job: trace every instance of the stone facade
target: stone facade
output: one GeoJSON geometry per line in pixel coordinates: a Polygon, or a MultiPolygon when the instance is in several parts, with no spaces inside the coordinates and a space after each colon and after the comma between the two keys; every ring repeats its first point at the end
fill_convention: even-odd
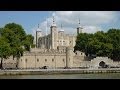
{"type": "MultiPolygon", "coordinates": [[[[16,63],[17,59],[15,57],[14,60],[12,56],[7,59],[3,59],[3,68],[15,68],[17,63],[17,61],[16,63]]],[[[1,63],[1,58],[0,61],[1,63]]]]}
{"type": "Polygon", "coordinates": [[[65,68],[65,67],[69,68],[76,67],[80,67],[79,63],[77,62],[82,61],[84,61],[85,54],[82,52],[81,53],[83,54],[78,55],[80,54],[76,54],[73,52],[73,48],[71,47],[66,47],[65,51],[64,48],[62,52],[62,49],[60,52],[59,49],[60,51],[59,47],[58,50],[53,50],[52,52],[52,50],[41,52],[37,52],[37,53],[33,51],[34,52],[28,52],[24,53],[24,56],[20,58],[18,67],[21,68],[41,68],[45,66],[48,66],[50,68],[65,68]]]}
{"type": "Polygon", "coordinates": [[[57,26],[51,26],[50,30],[50,34],[44,36],[40,35],[41,32],[40,31],[38,32],[37,30],[36,34],[37,32],[36,36],[37,40],[36,38],[37,43],[36,41],[36,47],[42,49],[57,49],[58,46],[69,46],[74,47],[75,45],[76,36],[74,35],[65,34],[63,30],[60,30],[60,32],[57,28],[57,26]]]}
{"type": "Polygon", "coordinates": [[[111,66],[113,66],[113,60],[107,57],[97,57],[91,60],[91,67],[97,68],[100,67],[100,63],[102,62],[110,67],[111,66]]]}
{"type": "MultiPolygon", "coordinates": [[[[97,57],[93,59],[88,61],[86,58],[85,54],[82,52],[78,51],[74,53],[72,48],[68,47],[67,46],[66,51],[59,52],[59,50],[57,51],[58,50],[50,51],[52,50],[48,51],[38,52],[34,51],[30,52],[25,52],[23,56],[18,60],[18,68],[23,69],[41,68],[45,66],[46,66],[51,69],[64,68],[98,68],[100,67],[100,63],[103,62],[110,67],[120,67],[120,62],[116,61],[114,61],[106,57],[97,57]]],[[[3,67],[6,68],[16,68],[17,62],[16,62],[17,60],[12,58],[11,56],[9,59],[5,59],[3,62],[3,67]]]]}
{"type": "MultiPolygon", "coordinates": [[[[37,30],[36,33],[36,48],[43,49],[55,49],[53,50],[57,49],[58,46],[64,46],[68,47],[69,46],[74,47],[75,45],[76,36],[74,35],[65,34],[64,29],[63,31],[62,26],[61,24],[61,29],[59,30],[54,20],[54,19],[53,17],[53,22],[50,28],[50,34],[44,35],[43,36],[41,29],[40,31],[39,25],[37,30]]],[[[84,28],[80,27],[80,24],[77,28],[77,33],[82,33],[82,29],[84,28]]]]}

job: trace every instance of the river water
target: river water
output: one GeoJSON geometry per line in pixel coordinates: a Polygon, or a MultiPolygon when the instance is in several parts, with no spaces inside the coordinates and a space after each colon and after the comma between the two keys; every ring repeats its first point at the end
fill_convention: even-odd
{"type": "Polygon", "coordinates": [[[0,79],[120,79],[120,73],[103,73],[101,74],[60,74],[46,75],[12,75],[4,76],[0,76],[0,79]]]}

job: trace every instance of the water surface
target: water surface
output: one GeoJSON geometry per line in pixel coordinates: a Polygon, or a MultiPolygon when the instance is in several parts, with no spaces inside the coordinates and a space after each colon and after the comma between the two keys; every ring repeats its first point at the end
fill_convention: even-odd
{"type": "Polygon", "coordinates": [[[120,79],[120,73],[103,73],[101,74],[59,74],[45,75],[12,75],[4,76],[0,76],[0,79],[120,79]]]}

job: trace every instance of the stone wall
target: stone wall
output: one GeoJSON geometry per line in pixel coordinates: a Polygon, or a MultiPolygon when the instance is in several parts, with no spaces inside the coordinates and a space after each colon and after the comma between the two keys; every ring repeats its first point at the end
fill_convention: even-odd
{"type": "Polygon", "coordinates": [[[48,66],[50,68],[61,68],[66,66],[66,54],[64,53],[60,54],[56,53],[50,54],[44,54],[46,53],[41,54],[31,53],[32,54],[27,54],[22,57],[21,58],[19,61],[19,68],[42,68],[44,66],[48,66]]]}
{"type": "MultiPolygon", "coordinates": [[[[14,58],[14,60],[12,56],[7,59],[3,59],[3,68],[16,68],[16,60],[18,59],[14,58]]],[[[1,58],[0,61],[1,63],[1,58]]]]}
{"type": "MultiPolygon", "coordinates": [[[[102,61],[107,65],[110,67],[120,67],[120,62],[111,60],[110,58],[106,57],[97,57],[91,60],[88,59],[83,52],[80,52],[78,51],[74,53],[72,48],[68,48],[67,50],[66,48],[66,52],[62,52],[58,50],[59,51],[55,50],[49,50],[51,51],[47,50],[46,52],[46,50],[39,52],[28,52],[24,53],[24,54],[18,61],[18,67],[21,68],[41,68],[45,66],[48,66],[48,68],[65,68],[66,66],[72,68],[79,68],[83,67],[92,68],[96,68],[100,67],[100,62],[102,62],[102,61]]],[[[10,59],[4,59],[3,63],[3,67],[6,68],[16,68],[16,66],[17,62],[16,57],[13,61],[13,57],[8,58],[10,59]]]]}
{"type": "Polygon", "coordinates": [[[80,67],[81,60],[82,61],[84,61],[85,54],[82,52],[79,53],[78,51],[76,55],[73,51],[73,48],[69,47],[70,48],[67,48],[65,52],[62,52],[58,50],[59,51],[53,50],[54,51],[39,52],[40,53],[36,52],[38,53],[33,52],[25,53],[23,57],[21,57],[21,59],[19,61],[19,68],[42,68],[44,66],[48,66],[50,68],[58,68],[73,67],[80,67]]]}
{"type": "Polygon", "coordinates": [[[120,61],[114,61],[111,66],[116,67],[120,67],[120,61]]]}
{"type": "Polygon", "coordinates": [[[102,62],[103,62],[107,65],[111,66],[113,64],[113,60],[109,59],[111,58],[105,57],[97,57],[91,60],[91,67],[96,67],[97,68],[101,66],[99,65],[101,61],[102,62]]]}

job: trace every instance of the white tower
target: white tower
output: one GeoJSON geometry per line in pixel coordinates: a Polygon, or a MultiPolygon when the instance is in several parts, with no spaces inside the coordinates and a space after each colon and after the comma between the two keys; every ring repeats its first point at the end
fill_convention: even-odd
{"type": "Polygon", "coordinates": [[[42,37],[42,32],[40,28],[39,29],[39,25],[38,23],[38,27],[36,31],[36,47],[37,49],[39,45],[38,44],[40,43],[38,42],[40,37],[42,37]]]}
{"type": "Polygon", "coordinates": [[[83,29],[81,25],[80,27],[80,18],[79,21],[77,29],[77,34],[82,33],[82,29],[83,29]]]}
{"type": "Polygon", "coordinates": [[[53,17],[53,22],[50,28],[51,28],[51,49],[57,49],[57,45],[58,35],[57,27],[55,21],[54,14],[53,17]]]}

